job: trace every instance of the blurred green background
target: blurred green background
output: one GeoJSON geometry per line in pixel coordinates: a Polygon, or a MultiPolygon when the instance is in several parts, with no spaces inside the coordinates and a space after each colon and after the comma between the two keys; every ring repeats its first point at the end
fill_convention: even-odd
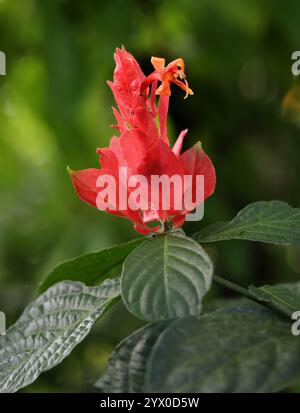
{"type": "MultiPolygon", "coordinates": [[[[147,74],[151,70],[150,55],[166,57],[168,61],[178,57],[185,58],[188,79],[195,95],[184,101],[182,91],[173,88],[169,128],[174,138],[182,128],[189,128],[186,149],[199,139],[214,162],[217,172],[217,190],[207,202],[204,222],[186,224],[185,229],[188,235],[213,221],[231,219],[245,204],[259,200],[281,199],[299,207],[300,100],[297,94],[298,81],[291,73],[291,53],[300,49],[300,2],[296,0],[161,0],[157,1],[119,0],[0,0],[0,48],[7,56],[7,76],[0,76],[0,308],[6,313],[8,324],[14,322],[26,304],[34,297],[39,281],[60,261],[137,237],[130,222],[98,211],[79,201],[74,192],[66,168],[68,164],[74,169],[98,166],[97,146],[107,146],[113,132],[109,126],[114,122],[111,107],[115,103],[105,80],[111,79],[114,67],[113,54],[115,47],[123,44],[137,59],[147,74]]],[[[88,391],[104,369],[109,355],[116,344],[143,323],[132,318],[120,304],[98,324],[91,334],[62,365],[43,375],[24,391],[88,391]]],[[[243,242],[227,242],[208,248],[214,260],[217,274],[244,285],[300,280],[300,250],[243,242]]],[[[215,286],[209,298],[229,294],[215,286]]]]}

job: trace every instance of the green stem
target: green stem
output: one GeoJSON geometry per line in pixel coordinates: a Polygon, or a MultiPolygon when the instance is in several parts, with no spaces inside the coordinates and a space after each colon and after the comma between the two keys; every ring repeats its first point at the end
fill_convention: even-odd
{"type": "Polygon", "coordinates": [[[253,295],[245,288],[231,282],[216,275],[214,275],[213,278],[214,281],[223,286],[242,295],[247,297],[248,298],[253,299],[253,295]]]}
{"type": "Polygon", "coordinates": [[[275,306],[270,302],[266,302],[261,300],[257,298],[253,295],[251,293],[249,290],[243,287],[229,281],[216,275],[213,276],[213,281],[225,287],[242,295],[263,306],[277,313],[286,317],[290,318],[285,312],[280,310],[279,308],[275,306]]]}

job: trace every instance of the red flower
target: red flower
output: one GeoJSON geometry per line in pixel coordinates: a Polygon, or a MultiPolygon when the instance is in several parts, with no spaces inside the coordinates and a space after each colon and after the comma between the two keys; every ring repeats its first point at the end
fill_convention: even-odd
{"type": "Polygon", "coordinates": [[[180,203],[186,191],[190,189],[193,200],[196,196],[196,175],[204,175],[204,199],[211,195],[215,188],[215,172],[212,162],[198,143],[181,155],[181,149],[187,130],[181,132],[173,148],[170,147],[167,129],[167,117],[171,83],[178,85],[188,94],[193,94],[186,81],[184,63],[183,59],[176,59],[165,67],[165,60],[160,58],[151,58],[155,71],[146,78],[139,65],[132,55],[123,48],[116,50],[115,57],[116,65],[113,82],[108,82],[119,109],[113,108],[114,113],[117,123],[114,127],[120,132],[120,136],[113,136],[108,148],[97,149],[100,156],[100,169],[93,168],[74,172],[70,172],[74,186],[80,199],[98,208],[99,185],[96,184],[103,178],[112,177],[116,185],[115,195],[109,203],[105,197],[101,198],[106,204],[107,212],[128,218],[134,223],[136,231],[146,234],[152,232],[161,232],[165,226],[159,225],[151,228],[146,224],[160,220],[161,224],[172,223],[173,228],[183,225],[186,216],[191,210],[186,208],[184,202],[180,203]],[[168,195],[162,186],[154,187],[152,176],[165,176],[171,178],[175,176],[181,178],[180,188],[171,185],[168,195]],[[138,177],[147,183],[147,196],[142,196],[140,191],[136,196],[136,188],[128,184],[131,180],[135,182],[138,177]],[[190,184],[186,185],[184,179],[186,175],[191,176],[190,184]],[[165,209],[164,202],[169,196],[169,206],[165,209]],[[153,200],[153,194],[159,202],[154,205],[153,200]],[[159,95],[158,109],[156,105],[156,95],[159,95]],[[155,120],[158,116],[158,126],[155,120]]]}

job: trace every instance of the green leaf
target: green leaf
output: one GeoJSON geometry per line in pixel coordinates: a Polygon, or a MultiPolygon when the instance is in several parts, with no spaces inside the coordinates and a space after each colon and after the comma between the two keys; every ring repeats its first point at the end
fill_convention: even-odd
{"type": "Polygon", "coordinates": [[[291,324],[285,321],[274,313],[256,304],[235,304],[199,317],[190,317],[153,323],[136,332],[121,343],[112,355],[107,371],[97,384],[103,392],[144,392],[174,393],[237,392],[274,392],[284,390],[300,380],[300,339],[291,334],[291,324]]]}
{"type": "Polygon", "coordinates": [[[135,332],[120,343],[115,350],[110,358],[108,367],[105,373],[95,385],[102,393],[134,393],[139,392],[144,388],[146,369],[146,363],[154,345],[160,336],[162,332],[170,323],[170,321],[161,321],[149,325],[135,332]]]}
{"type": "Polygon", "coordinates": [[[126,258],[123,268],[121,286],[123,300],[129,311],[139,318],[151,321],[156,321],[169,318],[200,314],[203,297],[210,287],[213,269],[211,261],[203,249],[193,240],[185,236],[182,232],[176,231],[146,241],[139,246],[126,258]]]}
{"type": "Polygon", "coordinates": [[[30,384],[44,371],[48,370],[60,363],[63,359],[69,355],[75,346],[81,342],[86,336],[95,322],[116,299],[119,295],[120,279],[113,280],[107,280],[97,287],[88,287],[79,282],[65,282],[57,284],[51,288],[34,302],[27,307],[15,325],[7,331],[7,336],[0,336],[0,392],[14,392],[21,388],[30,384]]]}
{"type": "Polygon", "coordinates": [[[282,245],[300,245],[300,209],[290,207],[288,204],[278,201],[263,201],[250,204],[240,211],[232,221],[216,223],[203,229],[199,232],[193,235],[193,238],[199,242],[211,242],[235,239],[257,241],[282,245]]]}
{"type": "Polygon", "coordinates": [[[252,294],[259,300],[266,303],[270,303],[276,308],[290,317],[296,311],[300,311],[300,282],[296,283],[286,284],[279,284],[274,286],[266,285],[262,286],[258,288],[254,286],[250,286],[249,289],[250,293],[252,294]]]}
{"type": "Polygon", "coordinates": [[[98,285],[107,278],[113,278],[121,275],[122,267],[123,262],[130,252],[132,252],[145,238],[140,238],[135,240],[93,253],[86,254],[71,260],[64,262],[56,267],[46,278],[39,287],[39,293],[42,293],[56,283],[66,280],[81,281],[88,285],[98,285]]]}
{"type": "Polygon", "coordinates": [[[274,313],[257,305],[246,305],[237,307],[227,308],[205,315],[200,318],[192,317],[188,319],[177,319],[163,332],[153,348],[147,363],[146,384],[143,391],[156,392],[204,393],[209,392],[272,392],[281,391],[299,380],[300,376],[300,339],[291,334],[291,324],[284,321],[274,313]]]}

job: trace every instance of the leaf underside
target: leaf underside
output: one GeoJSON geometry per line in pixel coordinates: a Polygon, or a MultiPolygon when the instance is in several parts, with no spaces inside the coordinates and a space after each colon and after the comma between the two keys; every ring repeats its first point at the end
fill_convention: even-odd
{"type": "Polygon", "coordinates": [[[34,302],[27,307],[17,322],[8,330],[6,335],[0,337],[0,392],[6,393],[15,392],[21,388],[30,384],[44,371],[48,370],[60,363],[86,336],[95,322],[116,299],[119,295],[120,283],[118,279],[104,281],[99,287],[88,287],[79,282],[65,282],[57,284],[51,288],[34,302]]]}

